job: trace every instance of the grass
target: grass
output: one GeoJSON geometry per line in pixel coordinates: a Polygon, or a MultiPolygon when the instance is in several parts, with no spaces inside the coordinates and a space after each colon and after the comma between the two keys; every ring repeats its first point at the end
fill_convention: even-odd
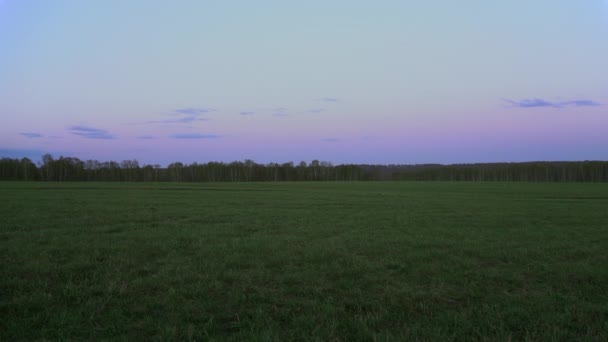
{"type": "Polygon", "coordinates": [[[381,182],[333,183],[169,184],[69,183],[61,184],[0,182],[0,340],[68,339],[73,340],[125,339],[168,340],[485,340],[608,340],[608,184],[438,183],[381,182]]]}

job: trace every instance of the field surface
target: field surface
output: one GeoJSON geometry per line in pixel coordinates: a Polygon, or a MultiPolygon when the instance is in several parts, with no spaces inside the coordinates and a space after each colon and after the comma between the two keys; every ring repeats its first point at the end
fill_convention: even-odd
{"type": "Polygon", "coordinates": [[[113,339],[146,340],[499,340],[608,340],[608,184],[440,183],[379,182],[341,183],[270,183],[220,184],[28,183],[0,182],[0,340],[90,340],[113,339]]]}

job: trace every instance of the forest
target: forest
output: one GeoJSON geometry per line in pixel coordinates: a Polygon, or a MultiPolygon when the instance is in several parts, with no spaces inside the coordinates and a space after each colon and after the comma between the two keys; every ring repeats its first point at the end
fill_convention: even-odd
{"type": "Polygon", "coordinates": [[[608,182],[608,161],[596,161],[493,163],[459,164],[444,165],[440,164],[391,165],[345,164],[335,165],[330,162],[314,160],[309,163],[303,161],[297,164],[292,162],[260,164],[250,160],[229,162],[214,162],[186,164],[179,162],[174,162],[165,167],[147,164],[142,165],[136,160],[111,161],[83,160],[73,157],[63,157],[55,158],[47,153],[37,164],[28,158],[0,158],[0,180],[11,180],[58,182],[81,181],[124,182],[222,182],[307,181],[381,181],[385,180],[402,181],[489,181],[512,182],[608,182]]]}

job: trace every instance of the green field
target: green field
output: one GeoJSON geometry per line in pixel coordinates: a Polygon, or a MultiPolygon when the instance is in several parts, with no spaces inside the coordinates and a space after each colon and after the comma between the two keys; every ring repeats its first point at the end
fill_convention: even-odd
{"type": "Polygon", "coordinates": [[[365,182],[353,183],[269,183],[211,184],[40,183],[4,182],[0,184],[0,340],[68,339],[77,340],[123,339],[168,340],[449,340],[608,340],[608,184],[458,183],[365,182]]]}

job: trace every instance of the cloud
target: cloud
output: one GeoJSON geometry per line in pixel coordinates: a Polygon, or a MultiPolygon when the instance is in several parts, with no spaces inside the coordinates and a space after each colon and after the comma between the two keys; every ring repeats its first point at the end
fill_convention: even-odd
{"type": "Polygon", "coordinates": [[[116,137],[105,130],[97,128],[86,126],[76,125],[78,126],[72,126],[67,129],[73,134],[80,136],[84,138],[91,139],[100,139],[109,140],[116,139],[116,137]]]}
{"type": "Polygon", "coordinates": [[[191,133],[177,133],[179,134],[174,134],[170,136],[170,138],[177,139],[214,139],[222,137],[219,135],[211,134],[191,133]]]}
{"type": "Polygon", "coordinates": [[[575,107],[601,106],[601,104],[591,100],[583,100],[583,99],[567,101],[557,102],[553,102],[538,98],[534,98],[530,99],[525,99],[518,101],[507,99],[502,100],[512,105],[512,107],[525,108],[552,107],[552,108],[575,107]]]}
{"type": "Polygon", "coordinates": [[[309,113],[320,113],[326,110],[323,108],[315,108],[317,109],[313,109],[306,111],[309,113]]]}
{"type": "Polygon", "coordinates": [[[141,136],[137,136],[136,139],[145,140],[149,140],[156,139],[157,137],[149,135],[145,135],[141,136]]]}
{"type": "Polygon", "coordinates": [[[18,134],[28,138],[39,138],[43,137],[43,135],[39,133],[31,132],[22,132],[18,134]]]}
{"type": "Polygon", "coordinates": [[[195,116],[186,116],[181,118],[173,119],[159,120],[147,121],[146,124],[171,124],[178,123],[186,124],[195,122],[208,121],[210,120],[206,118],[199,118],[195,116]]]}
{"type": "Polygon", "coordinates": [[[596,106],[601,106],[601,104],[594,101],[588,100],[575,100],[571,101],[568,101],[559,103],[563,106],[573,106],[577,107],[596,106]]]}
{"type": "Polygon", "coordinates": [[[278,117],[285,117],[289,115],[288,112],[287,108],[281,107],[277,107],[272,110],[272,115],[278,117]]]}
{"type": "Polygon", "coordinates": [[[336,98],[329,97],[326,97],[319,99],[324,102],[328,102],[335,103],[340,102],[340,100],[336,98]]]}
{"type": "Polygon", "coordinates": [[[511,100],[507,99],[503,99],[504,101],[509,103],[514,107],[524,108],[547,107],[560,107],[554,103],[549,102],[542,99],[535,98],[533,99],[525,99],[518,101],[511,100]]]}
{"type": "Polygon", "coordinates": [[[289,113],[287,112],[287,108],[279,107],[272,110],[272,116],[282,117],[289,116],[289,113]]]}
{"type": "Polygon", "coordinates": [[[214,109],[206,108],[180,108],[182,109],[178,109],[174,110],[174,113],[179,114],[187,115],[196,116],[204,114],[215,111],[214,109]]]}
{"type": "Polygon", "coordinates": [[[174,117],[170,119],[158,120],[153,120],[144,122],[143,124],[190,124],[196,122],[210,121],[209,119],[200,117],[202,115],[212,112],[216,111],[215,109],[207,108],[183,108],[179,109],[176,109],[166,115],[174,117]]]}
{"type": "Polygon", "coordinates": [[[255,112],[253,111],[245,111],[238,113],[243,116],[247,116],[255,114],[255,112]]]}
{"type": "Polygon", "coordinates": [[[339,142],[340,140],[336,138],[326,138],[322,139],[323,142],[327,142],[332,143],[339,142]]]}

